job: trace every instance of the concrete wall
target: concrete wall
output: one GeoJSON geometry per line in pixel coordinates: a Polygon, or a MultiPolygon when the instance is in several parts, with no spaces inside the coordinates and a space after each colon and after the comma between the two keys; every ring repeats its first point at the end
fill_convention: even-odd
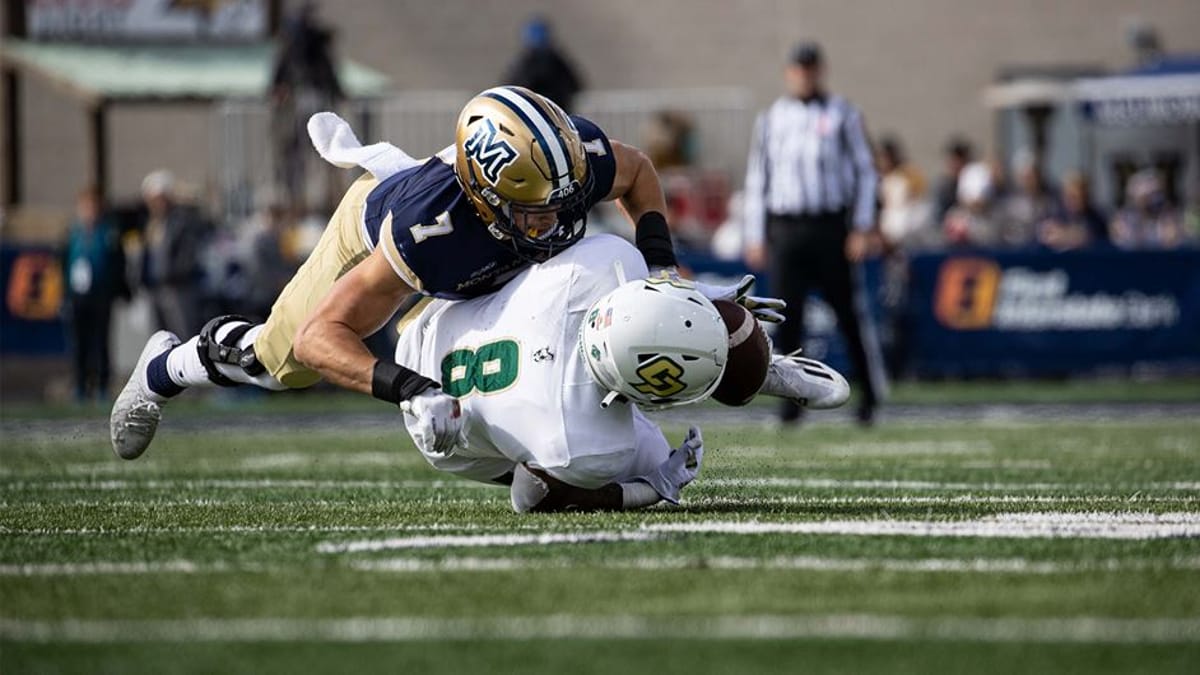
{"type": "Polygon", "coordinates": [[[1129,65],[1130,53],[1124,43],[1124,23],[1137,17],[1157,27],[1168,49],[1200,51],[1200,3],[1190,0],[1002,0],[860,0],[852,3],[833,0],[606,0],[602,2],[583,0],[481,2],[402,0],[325,4],[325,16],[342,29],[342,48],[392,76],[399,88],[483,87],[493,82],[517,48],[520,23],[531,13],[542,12],[554,21],[558,36],[595,88],[737,85],[749,86],[764,105],[778,93],[780,65],[790,46],[801,37],[817,38],[825,47],[833,87],[862,105],[873,132],[894,131],[906,139],[915,158],[932,170],[946,135],[957,130],[984,143],[991,142],[991,115],[980,103],[979,93],[1003,66],[1078,63],[1118,68],[1129,65]]]}
{"type": "MultiPolygon", "coordinates": [[[[339,51],[388,73],[398,89],[479,89],[495,83],[518,48],[520,24],[534,11],[552,18],[561,41],[594,88],[676,87],[728,85],[749,87],[762,105],[778,93],[780,66],[789,46],[800,37],[814,37],[825,45],[833,88],[861,104],[873,133],[896,132],[906,141],[913,157],[931,173],[937,172],[939,150],[949,133],[962,132],[986,147],[992,138],[992,119],[978,95],[1002,66],[1074,63],[1122,68],[1132,59],[1123,39],[1124,23],[1136,17],[1156,26],[1170,51],[1200,51],[1200,3],[1195,0],[925,0],[840,2],[835,0],[506,0],[500,3],[477,0],[323,0],[322,15],[339,29],[339,51]]],[[[211,136],[203,110],[143,108],[114,113],[112,180],[119,194],[134,194],[143,173],[157,166],[168,166],[190,180],[204,180],[211,136]]],[[[29,84],[26,105],[26,195],[29,202],[67,203],[87,161],[81,135],[83,114],[61,98],[29,84]]]]}

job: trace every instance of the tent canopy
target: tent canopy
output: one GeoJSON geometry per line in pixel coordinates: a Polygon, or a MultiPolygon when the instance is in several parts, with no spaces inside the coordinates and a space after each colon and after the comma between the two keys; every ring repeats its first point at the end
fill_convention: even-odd
{"type": "MultiPolygon", "coordinates": [[[[111,101],[195,100],[240,97],[261,97],[268,91],[275,48],[269,43],[246,45],[95,45],[72,43],[44,43],[9,39],[0,50],[0,56],[12,66],[44,78],[75,96],[92,102],[111,101]]],[[[382,73],[344,58],[337,66],[343,88],[351,98],[383,94],[390,81],[382,73]]]]}
{"type": "Polygon", "coordinates": [[[1085,116],[1099,124],[1113,126],[1156,125],[1200,122],[1200,56],[1187,56],[1164,57],[1121,75],[1099,78],[1081,79],[1075,83],[1075,97],[1080,103],[1085,116]]]}
{"type": "Polygon", "coordinates": [[[1103,126],[1144,126],[1200,122],[1200,56],[1166,56],[1122,74],[1094,77],[1053,78],[1049,77],[1024,77],[988,86],[984,92],[984,101],[990,108],[1001,108],[1040,106],[1055,106],[1066,103],[1077,104],[1086,119],[1103,126]]]}

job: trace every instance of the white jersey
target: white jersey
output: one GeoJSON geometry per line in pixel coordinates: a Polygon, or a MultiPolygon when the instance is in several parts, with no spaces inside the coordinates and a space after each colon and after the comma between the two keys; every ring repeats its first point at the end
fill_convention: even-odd
{"type": "Polygon", "coordinates": [[[594,487],[647,472],[663,460],[669,450],[661,432],[632,405],[617,404],[603,409],[600,404],[605,391],[595,384],[578,349],[578,328],[592,303],[621,284],[614,265],[619,262],[628,280],[648,276],[643,257],[630,243],[611,235],[590,236],[549,261],[527,269],[493,294],[465,301],[435,301],[401,334],[396,352],[397,362],[441,383],[444,391],[460,399],[465,417],[465,446],[456,448],[450,457],[426,455],[433,466],[485,482],[504,474],[517,463],[530,463],[580,487],[594,487]]]}

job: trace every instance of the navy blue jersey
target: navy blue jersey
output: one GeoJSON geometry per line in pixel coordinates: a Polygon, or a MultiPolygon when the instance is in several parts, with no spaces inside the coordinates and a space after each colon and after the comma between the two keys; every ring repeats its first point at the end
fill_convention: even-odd
{"type": "MultiPolygon", "coordinates": [[[[452,156],[433,156],[421,165],[397,173],[377,185],[367,198],[364,213],[365,233],[372,248],[382,246],[389,261],[404,281],[417,290],[439,298],[466,299],[492,292],[529,264],[515,254],[509,246],[493,237],[456,180],[452,156]]],[[[611,191],[615,175],[615,162],[609,140],[595,124],[581,117],[571,116],[586,148],[589,165],[594,181],[587,203],[588,208],[599,202],[611,191]]]]}

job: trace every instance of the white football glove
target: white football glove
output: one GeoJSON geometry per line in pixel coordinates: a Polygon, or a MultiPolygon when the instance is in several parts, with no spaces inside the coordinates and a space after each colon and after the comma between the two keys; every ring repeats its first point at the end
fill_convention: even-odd
{"type": "MultiPolygon", "coordinates": [[[[721,286],[688,280],[701,294],[711,301],[722,300],[734,302],[746,308],[756,318],[767,323],[782,323],[785,317],[781,310],[786,309],[786,302],[781,299],[748,295],[756,280],[755,275],[747,274],[736,285],[721,286]]],[[[682,280],[676,267],[656,267],[651,270],[651,276],[682,280]]]]}
{"type": "Polygon", "coordinates": [[[671,452],[667,460],[649,474],[637,478],[648,484],[664,499],[677,505],[681,489],[691,483],[699,474],[703,453],[703,442],[700,428],[692,426],[682,444],[671,452]]]}
{"type": "Polygon", "coordinates": [[[754,275],[746,274],[738,284],[727,286],[718,286],[696,281],[695,285],[698,291],[711,301],[720,300],[733,301],[749,310],[755,318],[768,323],[780,323],[784,321],[784,314],[780,311],[786,308],[786,302],[778,298],[752,296],[748,294],[756,280],[754,275]]]}
{"type": "Polygon", "coordinates": [[[406,425],[418,448],[424,453],[445,456],[450,455],[458,444],[464,421],[459,401],[436,388],[431,388],[406,401],[400,402],[400,409],[405,413],[406,425]]]}

